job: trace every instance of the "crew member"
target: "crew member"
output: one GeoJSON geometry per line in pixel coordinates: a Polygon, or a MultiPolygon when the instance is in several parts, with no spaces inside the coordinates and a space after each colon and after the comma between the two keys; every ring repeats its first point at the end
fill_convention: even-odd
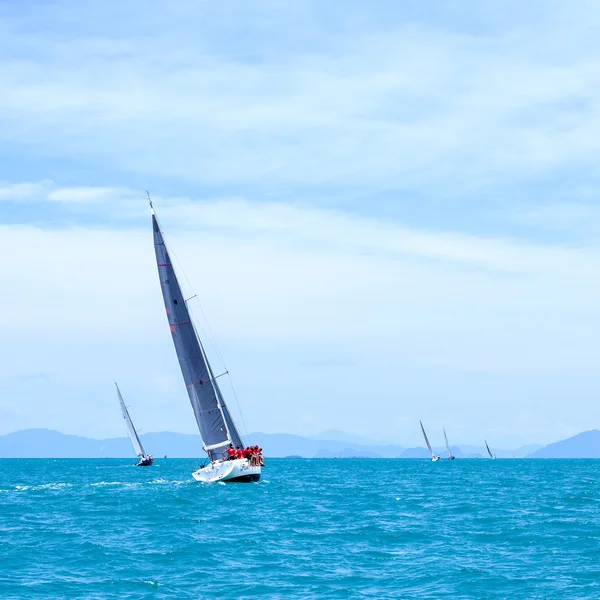
{"type": "Polygon", "coordinates": [[[230,460],[234,460],[236,457],[236,451],[232,443],[229,447],[227,450],[227,459],[230,460]]]}

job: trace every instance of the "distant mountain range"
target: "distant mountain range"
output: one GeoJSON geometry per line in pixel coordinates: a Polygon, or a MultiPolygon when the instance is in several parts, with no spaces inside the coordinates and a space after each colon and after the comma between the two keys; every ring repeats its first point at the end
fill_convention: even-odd
{"type": "Polygon", "coordinates": [[[552,443],[535,451],[527,456],[530,458],[600,458],[600,431],[596,430],[585,431],[570,438],[558,442],[552,443]]]}
{"type": "MultiPolygon", "coordinates": [[[[425,447],[405,448],[399,445],[379,443],[335,431],[329,431],[322,434],[309,437],[287,434],[275,434],[255,433],[245,436],[247,442],[261,446],[266,457],[298,456],[308,458],[429,458],[429,453],[425,447]]],[[[129,439],[125,437],[97,440],[44,429],[28,429],[0,436],[0,458],[110,458],[133,457],[133,452],[129,439]]],[[[570,439],[543,447],[539,445],[524,446],[516,450],[491,449],[500,458],[515,458],[530,457],[535,458],[600,457],[600,431],[584,432],[570,439]]],[[[167,432],[146,433],[141,436],[145,449],[156,457],[195,458],[204,456],[199,435],[167,432]]],[[[474,458],[488,456],[484,447],[465,445],[452,447],[453,454],[458,458],[474,458]]],[[[447,456],[446,448],[436,447],[435,452],[443,457],[447,456]]]]}
{"type": "MultiPolygon", "coordinates": [[[[42,429],[31,429],[0,436],[0,457],[11,458],[92,458],[104,457],[111,458],[133,456],[132,445],[127,437],[98,440],[72,435],[63,434],[57,431],[42,429]]],[[[320,439],[312,439],[289,434],[275,434],[253,433],[244,437],[247,443],[258,444],[267,457],[282,457],[294,455],[310,458],[356,457],[399,457],[405,449],[401,446],[360,444],[348,441],[320,439]]],[[[202,444],[199,436],[195,434],[183,434],[166,432],[144,434],[140,437],[145,449],[156,457],[203,457],[202,444]]]]}

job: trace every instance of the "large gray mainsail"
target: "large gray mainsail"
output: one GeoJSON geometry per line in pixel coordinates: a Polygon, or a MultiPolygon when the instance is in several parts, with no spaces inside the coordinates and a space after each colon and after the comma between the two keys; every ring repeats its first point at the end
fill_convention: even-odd
{"type": "Polygon", "coordinates": [[[192,322],[161,231],[153,210],[152,219],[155,249],[159,275],[168,321],[180,366],[200,433],[204,444],[204,448],[212,461],[222,456],[226,446],[231,443],[236,447],[243,445],[241,438],[231,418],[222,394],[192,322]]]}
{"type": "Polygon", "coordinates": [[[121,409],[123,417],[127,425],[129,435],[135,451],[138,457],[146,456],[143,447],[136,431],[134,427],[118,386],[116,382],[115,382],[121,409]]]}
{"type": "Polygon", "coordinates": [[[485,444],[490,458],[492,459],[496,458],[491,451],[487,442],[486,440],[485,443],[485,444]]]}

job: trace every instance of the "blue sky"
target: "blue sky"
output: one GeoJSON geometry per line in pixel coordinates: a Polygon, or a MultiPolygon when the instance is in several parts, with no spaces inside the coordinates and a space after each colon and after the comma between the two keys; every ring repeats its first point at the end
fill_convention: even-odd
{"type": "MultiPolygon", "coordinates": [[[[272,1],[260,2],[106,2],[92,6],[74,2],[4,2],[0,4],[0,229],[2,244],[0,314],[3,339],[0,367],[0,434],[26,427],[47,427],[97,437],[124,434],[111,381],[116,377],[140,429],[194,432],[195,427],[172,348],[156,274],[145,189],[149,189],[191,295],[196,292],[233,378],[247,430],[309,434],[332,428],[407,445],[420,443],[419,418],[434,432],[445,426],[454,442],[479,444],[484,437],[497,447],[555,440],[600,425],[597,339],[600,332],[600,211],[598,206],[600,135],[600,10],[594,2],[378,2],[272,1]]],[[[199,326],[209,332],[199,304],[195,306],[199,326]]]]}

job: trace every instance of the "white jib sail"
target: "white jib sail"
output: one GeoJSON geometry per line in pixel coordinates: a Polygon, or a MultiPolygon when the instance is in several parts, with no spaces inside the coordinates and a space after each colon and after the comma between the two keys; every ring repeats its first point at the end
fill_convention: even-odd
{"type": "Polygon", "coordinates": [[[142,445],[129,415],[127,408],[124,402],[119,388],[116,382],[115,382],[122,413],[124,419],[127,425],[129,435],[135,451],[138,456],[141,457],[145,455],[142,445]]]}
{"type": "Polygon", "coordinates": [[[444,433],[445,441],[448,453],[448,458],[452,457],[452,455],[448,440],[445,430],[444,428],[444,433]]]}
{"type": "Polygon", "coordinates": [[[436,456],[435,455],[433,451],[429,441],[426,433],[423,426],[422,422],[420,421],[421,428],[423,433],[426,444],[428,449],[431,454],[432,458],[436,456]]]}

